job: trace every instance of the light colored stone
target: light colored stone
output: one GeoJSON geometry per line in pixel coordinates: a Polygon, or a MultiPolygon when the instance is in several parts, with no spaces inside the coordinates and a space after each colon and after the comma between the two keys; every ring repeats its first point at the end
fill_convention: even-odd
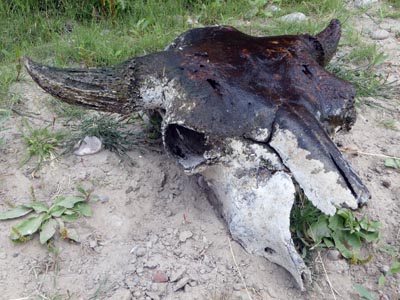
{"type": "Polygon", "coordinates": [[[354,2],[354,6],[360,8],[370,5],[373,3],[375,3],[379,1],[377,0],[355,0],[354,2]]]}
{"type": "Polygon", "coordinates": [[[340,252],[336,249],[331,249],[327,251],[327,258],[332,261],[336,261],[339,260],[340,256],[341,256],[340,252]]]}
{"type": "Polygon", "coordinates": [[[86,136],[79,144],[79,148],[73,152],[75,153],[73,154],[80,156],[88,155],[98,153],[102,148],[102,143],[100,139],[94,136],[86,136]]]}
{"type": "Polygon", "coordinates": [[[299,22],[303,21],[307,19],[306,15],[305,15],[302,13],[298,12],[294,12],[280,17],[280,20],[286,22],[299,22]]]}
{"type": "Polygon", "coordinates": [[[374,40],[383,40],[388,38],[390,34],[389,32],[383,29],[377,29],[379,30],[372,31],[370,34],[370,38],[374,40]]]}
{"type": "Polygon", "coordinates": [[[170,278],[170,282],[175,282],[181,279],[186,272],[186,268],[182,267],[177,270],[172,271],[170,278]]]}
{"type": "Polygon", "coordinates": [[[180,243],[181,242],[185,242],[185,241],[193,236],[193,233],[190,231],[182,231],[179,236],[180,243]]]}
{"type": "Polygon", "coordinates": [[[132,296],[129,290],[124,288],[120,288],[114,293],[110,299],[111,300],[131,300],[132,298],[132,296]]]}
{"type": "Polygon", "coordinates": [[[183,278],[177,282],[174,288],[173,287],[173,291],[177,291],[183,288],[189,283],[190,279],[187,277],[185,277],[183,278]]]}

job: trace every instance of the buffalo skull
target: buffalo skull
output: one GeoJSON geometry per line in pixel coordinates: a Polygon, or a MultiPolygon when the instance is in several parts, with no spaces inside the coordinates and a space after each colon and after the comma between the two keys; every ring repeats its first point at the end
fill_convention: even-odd
{"type": "Polygon", "coordinates": [[[207,27],[189,30],[178,37],[163,51],[131,59],[113,67],[89,69],[62,69],[40,65],[26,58],[25,65],[32,78],[46,91],[66,102],[97,110],[126,114],[141,110],[157,113],[162,117],[162,135],[165,148],[189,174],[201,174],[215,194],[219,208],[229,227],[232,237],[249,252],[263,257],[282,266],[292,274],[301,289],[310,278],[310,272],[294,247],[289,228],[291,209],[299,186],[310,201],[325,214],[334,215],[337,207],[344,206],[355,209],[370,198],[369,192],[329,137],[339,129],[349,129],[355,121],[354,95],[355,91],[351,84],[332,75],[323,68],[331,59],[337,47],[341,33],[339,20],[332,20],[326,29],[314,36],[308,34],[266,37],[252,37],[228,26],[207,27]]]}

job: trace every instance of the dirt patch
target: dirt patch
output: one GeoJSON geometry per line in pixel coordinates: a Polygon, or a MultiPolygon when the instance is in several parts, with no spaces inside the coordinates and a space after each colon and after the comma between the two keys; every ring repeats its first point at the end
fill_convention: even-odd
{"type": "MultiPolygon", "coordinates": [[[[0,222],[0,299],[146,299],[251,299],[276,299],[334,299],[326,278],[325,269],[334,289],[338,292],[335,299],[359,299],[352,285],[358,283],[380,295],[381,299],[399,299],[400,291],[399,275],[391,277],[384,288],[378,291],[377,278],[390,264],[390,257],[381,251],[376,251],[373,261],[364,265],[349,265],[345,260],[331,261],[324,253],[313,262],[314,281],[306,293],[300,293],[290,275],[282,268],[263,259],[247,254],[236,242],[231,241],[225,224],[207,200],[207,196],[196,176],[188,177],[170,157],[156,152],[129,151],[128,156],[135,162],[134,166],[127,164],[112,152],[104,151],[90,156],[78,157],[71,154],[45,166],[32,177],[29,165],[20,167],[26,151],[18,129],[24,117],[15,115],[7,122],[8,130],[4,132],[6,144],[1,150],[0,163],[0,211],[7,210],[6,201],[19,204],[31,201],[31,186],[39,200],[51,200],[56,196],[73,194],[77,184],[94,189],[101,199],[91,204],[93,217],[73,223],[83,242],[78,245],[56,240],[59,251],[57,256],[40,246],[37,239],[24,244],[12,244],[8,237],[10,227],[15,221],[0,222]],[[239,272],[243,275],[245,286],[239,272]]],[[[384,227],[381,243],[400,247],[400,172],[384,167],[382,157],[370,154],[399,155],[400,135],[400,115],[398,94],[391,99],[370,99],[369,105],[361,105],[358,109],[358,120],[351,132],[337,136],[336,141],[344,148],[357,149],[368,154],[346,154],[348,159],[372,192],[372,200],[361,212],[381,221],[384,227]],[[395,130],[384,127],[384,120],[393,120],[395,130]]],[[[24,110],[35,117],[28,119],[38,126],[52,124],[53,115],[42,102],[48,97],[33,83],[27,79],[13,88],[21,93],[24,110]]],[[[381,68],[393,80],[400,80],[399,62],[393,58],[400,56],[399,42],[394,36],[378,43],[391,57],[381,68]]],[[[362,28],[377,26],[369,17],[352,20],[362,28]]],[[[380,26],[390,28],[391,20],[380,26]]]]}

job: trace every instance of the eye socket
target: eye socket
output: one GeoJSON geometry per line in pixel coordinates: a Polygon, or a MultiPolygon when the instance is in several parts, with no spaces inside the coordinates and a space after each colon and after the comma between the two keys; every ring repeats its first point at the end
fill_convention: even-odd
{"type": "Polygon", "coordinates": [[[211,150],[207,143],[205,134],[188,128],[180,125],[174,124],[169,124],[165,132],[165,142],[168,151],[180,158],[185,160],[196,159],[202,159],[205,151],[211,150]]]}

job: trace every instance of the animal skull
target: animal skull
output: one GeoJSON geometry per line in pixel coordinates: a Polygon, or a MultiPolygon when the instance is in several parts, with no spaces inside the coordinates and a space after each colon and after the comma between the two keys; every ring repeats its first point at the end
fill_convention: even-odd
{"type": "Polygon", "coordinates": [[[301,35],[266,37],[255,37],[244,34],[232,27],[227,26],[209,27],[190,30],[181,35],[163,51],[132,59],[114,67],[93,69],[62,69],[44,66],[27,59],[25,65],[32,78],[46,91],[64,101],[94,109],[125,114],[140,110],[156,111],[162,118],[162,130],[165,149],[176,158],[188,174],[201,174],[214,192],[221,212],[227,223],[232,236],[249,252],[263,257],[282,266],[292,274],[300,288],[305,289],[303,280],[310,281],[310,272],[295,249],[289,229],[290,213],[296,194],[296,185],[300,186],[310,201],[324,213],[333,215],[339,205],[355,209],[370,198],[369,192],[329,137],[338,129],[349,129],[355,120],[354,98],[355,92],[352,85],[323,70],[336,50],[341,33],[339,20],[332,20],[328,27],[315,36],[301,35]]]}

